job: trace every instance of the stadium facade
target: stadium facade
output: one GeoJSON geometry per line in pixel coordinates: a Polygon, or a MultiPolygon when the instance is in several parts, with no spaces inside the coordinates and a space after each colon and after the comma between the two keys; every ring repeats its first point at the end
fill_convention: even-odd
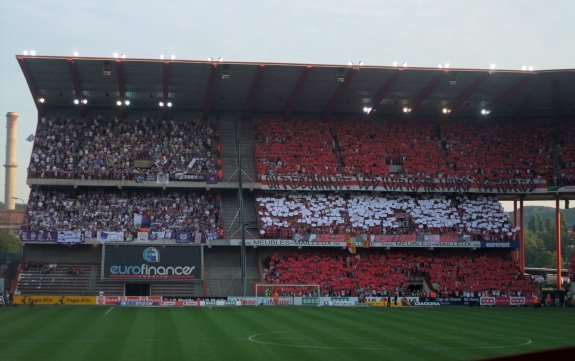
{"type": "MultiPolygon", "coordinates": [[[[567,203],[575,196],[575,70],[521,71],[203,61],[17,56],[38,110],[38,123],[27,176],[31,192],[21,237],[25,248],[16,290],[23,295],[69,295],[217,297],[253,295],[256,283],[319,284],[323,295],[338,296],[418,294],[524,297],[535,288],[524,276],[523,201],[528,200],[553,200],[567,203]],[[514,200],[516,214],[511,221],[504,216],[498,200],[514,200]],[[499,268],[501,274],[488,278],[478,266],[499,268]]],[[[564,266],[558,251],[558,274],[564,266]]],[[[557,233],[557,248],[561,250],[561,236],[557,233]]]]}

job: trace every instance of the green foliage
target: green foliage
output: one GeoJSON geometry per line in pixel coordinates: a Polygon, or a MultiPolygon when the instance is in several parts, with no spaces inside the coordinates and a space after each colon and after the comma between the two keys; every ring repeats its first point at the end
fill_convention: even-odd
{"type": "MultiPolygon", "coordinates": [[[[548,207],[525,207],[525,212],[524,214],[526,227],[525,236],[525,262],[527,267],[537,267],[556,268],[556,241],[555,218],[555,209],[548,207]]],[[[564,260],[569,256],[571,251],[569,246],[574,244],[573,235],[570,231],[573,227],[575,220],[575,209],[561,210],[560,224],[562,247],[562,255],[564,260]]]]}
{"type": "Polygon", "coordinates": [[[6,253],[17,254],[22,254],[22,247],[20,241],[17,236],[11,234],[0,230],[0,252],[6,253]]]}

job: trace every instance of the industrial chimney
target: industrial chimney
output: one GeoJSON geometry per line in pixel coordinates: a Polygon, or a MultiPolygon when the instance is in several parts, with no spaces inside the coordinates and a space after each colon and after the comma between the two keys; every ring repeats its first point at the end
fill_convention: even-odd
{"type": "Polygon", "coordinates": [[[18,113],[14,112],[10,112],[6,114],[7,122],[6,154],[6,161],[4,167],[6,168],[5,185],[5,209],[15,210],[15,199],[16,181],[16,157],[17,127],[18,113]]]}

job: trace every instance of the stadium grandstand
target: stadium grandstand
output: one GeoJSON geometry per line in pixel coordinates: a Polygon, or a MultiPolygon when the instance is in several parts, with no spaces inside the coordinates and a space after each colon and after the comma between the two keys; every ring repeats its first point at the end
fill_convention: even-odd
{"type": "MultiPolygon", "coordinates": [[[[36,133],[28,169],[29,201],[20,235],[25,250],[12,291],[22,295],[137,296],[193,299],[211,297],[258,297],[255,284],[286,285],[281,296],[467,298],[523,298],[525,304],[538,294],[538,286],[524,271],[523,201],[530,200],[555,200],[557,205],[575,198],[575,73],[571,70],[526,71],[266,63],[41,56],[16,56],[38,110],[36,133]],[[509,219],[499,202],[503,200],[515,202],[514,218],[509,219]]],[[[558,274],[565,266],[558,251],[558,274]]],[[[558,276],[556,290],[566,289],[558,276]]]]}

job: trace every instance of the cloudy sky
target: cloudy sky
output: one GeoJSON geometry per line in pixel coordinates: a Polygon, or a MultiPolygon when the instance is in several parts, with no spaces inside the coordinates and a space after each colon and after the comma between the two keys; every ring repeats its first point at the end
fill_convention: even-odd
{"type": "MultiPolygon", "coordinates": [[[[487,68],[492,62],[505,69],[519,69],[523,65],[532,65],[537,69],[575,68],[575,48],[571,43],[575,37],[575,0],[569,0],[419,0],[413,1],[383,0],[343,1],[339,0],[229,1],[164,0],[160,1],[111,0],[74,1],[70,0],[0,0],[0,111],[3,124],[7,112],[15,111],[20,114],[18,134],[18,184],[17,197],[27,199],[29,190],[25,182],[31,147],[24,139],[35,130],[36,108],[14,55],[33,49],[41,55],[70,55],[77,50],[81,56],[111,56],[113,52],[126,53],[128,57],[156,58],[161,54],[174,54],[180,59],[204,60],[209,56],[240,61],[265,61],[344,64],[350,60],[371,65],[391,65],[392,61],[406,62],[411,66],[432,66],[448,62],[454,67],[487,68]]],[[[0,128],[0,163],[5,164],[6,128],[4,124],[0,128]]],[[[0,179],[3,186],[0,199],[4,197],[4,167],[0,168],[0,179]]]]}

